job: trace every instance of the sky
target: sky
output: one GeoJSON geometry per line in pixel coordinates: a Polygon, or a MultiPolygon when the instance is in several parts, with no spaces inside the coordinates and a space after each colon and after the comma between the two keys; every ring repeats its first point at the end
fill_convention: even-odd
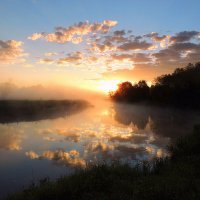
{"type": "Polygon", "coordinates": [[[1,83],[6,82],[12,82],[18,85],[24,86],[39,85],[56,85],[72,87],[76,87],[89,90],[107,92],[116,88],[118,83],[122,81],[129,81],[134,82],[145,79],[150,85],[156,77],[171,72],[178,67],[184,67],[190,62],[194,63],[200,61],[200,23],[199,25],[200,14],[199,10],[200,4],[199,0],[116,0],[61,0],[57,1],[53,0],[0,0],[0,77],[1,83]]]}

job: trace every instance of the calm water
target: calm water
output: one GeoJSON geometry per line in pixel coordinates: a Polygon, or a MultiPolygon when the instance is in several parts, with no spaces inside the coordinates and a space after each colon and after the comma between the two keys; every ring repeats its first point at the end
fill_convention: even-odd
{"type": "Polygon", "coordinates": [[[84,167],[87,162],[111,161],[114,160],[133,162],[137,159],[150,159],[156,156],[163,156],[167,154],[166,145],[173,140],[182,135],[191,131],[194,125],[200,122],[200,115],[198,112],[184,111],[152,107],[138,106],[118,105],[108,102],[102,103],[102,102],[92,108],[89,108],[76,114],[51,120],[45,120],[34,122],[20,122],[16,123],[0,124],[0,199],[8,192],[19,190],[33,182],[45,177],[56,178],[63,174],[70,173],[77,167],[84,167]]]}

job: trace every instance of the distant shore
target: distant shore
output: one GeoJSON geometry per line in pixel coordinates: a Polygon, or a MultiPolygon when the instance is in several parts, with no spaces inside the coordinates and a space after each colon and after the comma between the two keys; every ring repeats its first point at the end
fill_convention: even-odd
{"type": "Polygon", "coordinates": [[[79,112],[91,106],[87,101],[81,100],[0,100],[0,123],[8,123],[26,121],[35,121],[47,119],[54,119],[60,117],[65,117],[68,115],[74,114],[79,112]]]}

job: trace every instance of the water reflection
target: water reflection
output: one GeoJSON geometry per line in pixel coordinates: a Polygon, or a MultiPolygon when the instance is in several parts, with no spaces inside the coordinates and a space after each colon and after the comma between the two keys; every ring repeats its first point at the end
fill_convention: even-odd
{"type": "Polygon", "coordinates": [[[75,150],[72,150],[68,152],[66,152],[62,149],[54,151],[46,151],[41,154],[43,155],[39,155],[33,151],[26,152],[26,155],[32,159],[47,159],[51,160],[56,164],[60,165],[64,165],[72,167],[85,167],[86,163],[85,160],[81,159],[79,156],[79,152],[75,150]]]}
{"type": "Polygon", "coordinates": [[[5,126],[0,124],[0,149],[8,150],[12,150],[19,151],[21,148],[21,144],[23,137],[23,130],[18,129],[14,129],[16,128],[12,126],[5,126]]]}
{"type": "Polygon", "coordinates": [[[173,138],[177,138],[177,136],[180,136],[188,133],[194,125],[194,124],[198,124],[200,121],[200,113],[198,112],[188,110],[184,110],[165,108],[145,106],[133,106],[120,104],[116,104],[114,107],[116,113],[115,115],[115,119],[119,122],[125,125],[129,125],[131,124],[135,125],[138,129],[143,130],[148,126],[149,126],[153,133],[158,134],[156,135],[161,136],[173,138]]]}
{"type": "Polygon", "coordinates": [[[67,172],[76,167],[85,167],[87,163],[93,162],[119,160],[123,161],[133,162],[137,159],[151,159],[156,156],[162,156],[167,155],[166,146],[172,140],[180,136],[192,131],[193,125],[200,122],[200,114],[197,112],[142,106],[136,106],[113,104],[109,102],[102,103],[74,115],[71,115],[66,118],[60,116],[56,119],[51,119],[34,122],[26,122],[6,124],[0,124],[0,196],[5,192],[18,189],[25,185],[34,179],[36,180],[45,176],[56,177],[67,172]],[[25,176],[25,179],[20,178],[25,176]]]}

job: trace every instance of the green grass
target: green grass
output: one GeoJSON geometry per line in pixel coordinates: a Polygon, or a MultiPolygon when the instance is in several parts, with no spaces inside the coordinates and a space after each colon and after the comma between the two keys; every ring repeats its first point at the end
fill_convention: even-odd
{"type": "Polygon", "coordinates": [[[41,180],[39,184],[34,184],[24,191],[9,196],[6,200],[62,200],[66,199],[97,200],[119,199],[150,200],[195,200],[200,199],[200,126],[195,126],[194,133],[183,138],[178,139],[176,143],[168,148],[169,149],[171,156],[167,158],[156,159],[151,162],[144,162],[134,167],[127,164],[114,163],[111,165],[102,164],[98,165],[89,166],[85,169],[79,170],[69,176],[65,176],[61,177],[55,181],[51,181],[48,179],[41,180]]]}

